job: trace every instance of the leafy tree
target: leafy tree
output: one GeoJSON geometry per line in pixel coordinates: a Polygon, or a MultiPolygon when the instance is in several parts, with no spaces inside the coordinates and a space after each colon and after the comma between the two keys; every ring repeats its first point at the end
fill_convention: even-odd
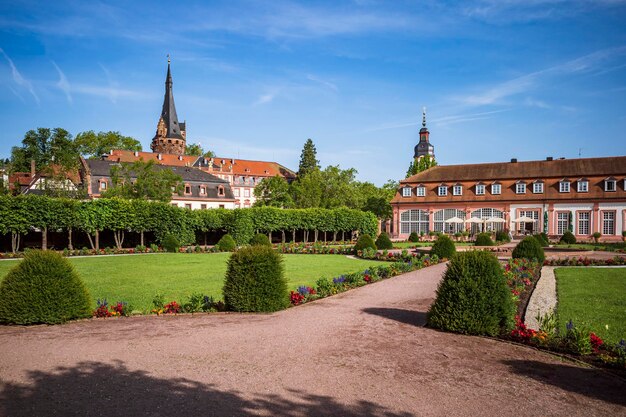
{"type": "Polygon", "coordinates": [[[289,185],[285,178],[278,175],[270,178],[264,178],[254,189],[254,194],[256,198],[255,206],[268,206],[273,207],[288,208],[292,207],[294,203],[289,191],[289,185]]]}
{"type": "Polygon", "coordinates": [[[205,151],[201,145],[202,144],[196,143],[198,144],[187,144],[186,148],[185,149],[185,155],[196,156],[201,156],[207,158],[211,158],[215,157],[215,155],[213,151],[205,151]]]}
{"type": "Polygon", "coordinates": [[[299,166],[298,172],[297,174],[299,178],[303,177],[312,172],[320,169],[319,162],[316,158],[317,152],[312,140],[309,138],[305,143],[302,151],[299,166]]]}
{"type": "Polygon", "coordinates": [[[21,147],[13,147],[11,155],[11,164],[13,172],[26,172],[30,171],[31,165],[31,161],[35,161],[35,169],[40,170],[53,164],[68,170],[78,167],[79,161],[78,159],[79,153],[70,133],[64,129],[60,128],[51,129],[47,128],[37,128],[37,130],[30,130],[25,134],[21,147]]]}
{"type": "Polygon", "coordinates": [[[393,214],[393,210],[388,200],[383,197],[369,197],[362,209],[363,211],[367,211],[371,212],[381,219],[388,219],[392,218],[393,214]]]}
{"type": "Polygon", "coordinates": [[[133,151],[141,151],[142,147],[141,143],[132,137],[124,136],[119,132],[115,131],[101,132],[96,133],[92,130],[78,133],[74,141],[78,151],[82,155],[89,158],[97,158],[113,149],[117,149],[133,151]]]}
{"type": "Polygon", "coordinates": [[[320,170],[316,169],[306,175],[298,178],[292,183],[290,188],[293,200],[297,208],[310,208],[321,207],[321,204],[324,190],[322,174],[320,170]]]}
{"type": "Polygon", "coordinates": [[[139,161],[132,163],[124,163],[119,166],[112,166],[111,173],[112,187],[107,190],[102,197],[117,197],[129,199],[141,199],[154,200],[164,202],[170,202],[173,192],[180,192],[183,186],[181,177],[177,175],[170,169],[162,166],[157,165],[151,160],[147,162],[139,161]]]}
{"type": "Polygon", "coordinates": [[[429,155],[426,155],[420,158],[415,158],[413,162],[410,165],[407,171],[406,178],[407,178],[418,173],[426,170],[437,165],[437,163],[435,159],[429,155]]]}

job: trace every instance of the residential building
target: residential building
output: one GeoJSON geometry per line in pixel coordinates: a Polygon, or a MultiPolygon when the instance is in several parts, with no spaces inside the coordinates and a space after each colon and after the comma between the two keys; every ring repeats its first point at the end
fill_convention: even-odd
{"type": "Polygon", "coordinates": [[[526,234],[544,232],[554,238],[561,236],[566,230],[571,230],[580,240],[590,240],[594,232],[601,232],[603,241],[621,240],[622,231],[626,229],[626,156],[604,158],[560,159],[547,158],[543,161],[518,162],[516,158],[506,163],[495,163],[436,166],[401,181],[399,189],[391,203],[393,208],[392,237],[404,239],[412,232],[441,232],[454,233],[466,230],[476,233],[482,230],[510,230],[514,234],[526,234]]]}

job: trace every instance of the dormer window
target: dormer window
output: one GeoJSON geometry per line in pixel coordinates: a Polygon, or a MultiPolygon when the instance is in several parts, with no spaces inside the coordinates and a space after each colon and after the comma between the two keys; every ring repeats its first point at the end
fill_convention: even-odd
{"type": "Polygon", "coordinates": [[[105,191],[107,188],[107,184],[106,180],[100,180],[99,185],[99,186],[100,191],[105,191]]]}
{"type": "Polygon", "coordinates": [[[200,195],[206,195],[206,186],[202,185],[201,187],[200,185],[200,195]]]}
{"type": "Polygon", "coordinates": [[[605,179],[604,184],[604,190],[607,192],[615,192],[616,190],[616,179],[612,177],[608,177],[610,178],[605,179]]]}
{"type": "Polygon", "coordinates": [[[402,197],[410,197],[411,195],[411,188],[409,187],[405,187],[403,188],[402,189],[402,197]]]}
{"type": "Polygon", "coordinates": [[[223,196],[225,195],[224,188],[224,187],[220,185],[219,187],[218,185],[218,196],[223,196]]]}
{"type": "Polygon", "coordinates": [[[564,179],[559,182],[559,192],[564,193],[569,193],[570,191],[570,181],[566,179],[564,179]]]}
{"type": "Polygon", "coordinates": [[[535,181],[533,184],[533,193],[538,194],[540,194],[544,192],[544,185],[543,181],[535,181]]]}
{"type": "Polygon", "coordinates": [[[586,178],[582,178],[577,181],[577,192],[588,192],[589,190],[589,183],[587,179],[586,178]]]}
{"type": "Polygon", "coordinates": [[[496,195],[500,195],[501,193],[501,184],[499,183],[493,183],[491,186],[491,194],[496,195]]]}
{"type": "Polygon", "coordinates": [[[188,184],[185,184],[184,191],[185,194],[190,194],[192,193],[191,188],[192,187],[188,184]]]}
{"type": "Polygon", "coordinates": [[[526,183],[522,182],[518,182],[517,181],[515,191],[516,189],[516,194],[525,194],[526,192],[526,183]]]}
{"type": "Polygon", "coordinates": [[[419,185],[416,189],[416,193],[418,197],[424,197],[426,194],[426,187],[422,185],[419,185]]]}
{"type": "Polygon", "coordinates": [[[448,192],[448,188],[446,185],[442,184],[443,185],[438,186],[438,196],[447,196],[448,192]]]}
{"type": "Polygon", "coordinates": [[[462,195],[462,185],[458,184],[455,184],[453,187],[453,195],[458,196],[462,195]]]}
{"type": "Polygon", "coordinates": [[[481,183],[477,183],[475,187],[475,191],[476,195],[484,195],[485,193],[485,185],[481,183]]]}

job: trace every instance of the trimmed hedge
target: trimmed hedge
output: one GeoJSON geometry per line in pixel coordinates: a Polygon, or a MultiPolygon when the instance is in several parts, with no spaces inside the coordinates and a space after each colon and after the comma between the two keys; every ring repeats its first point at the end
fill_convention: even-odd
{"type": "Polygon", "coordinates": [[[428,326],[454,332],[479,335],[496,335],[512,327],[515,308],[511,296],[510,292],[503,275],[503,270],[495,256],[491,253],[480,251],[470,251],[461,253],[453,257],[448,266],[443,279],[437,290],[437,296],[427,315],[428,326]]]}
{"type": "Polygon", "coordinates": [[[393,244],[390,239],[387,233],[383,232],[378,236],[378,237],[376,241],[375,240],[375,245],[377,249],[391,249],[393,248],[393,244]]]}
{"type": "Polygon", "coordinates": [[[440,235],[433,245],[430,252],[431,255],[437,255],[441,259],[445,258],[450,259],[456,252],[456,248],[453,241],[449,237],[445,235],[440,235]]]}
{"type": "Polygon", "coordinates": [[[545,254],[543,249],[538,241],[538,239],[533,236],[528,236],[521,241],[514,249],[512,253],[512,258],[524,258],[533,260],[543,263],[545,259],[545,254]]]}
{"type": "Polygon", "coordinates": [[[419,236],[417,232],[411,232],[408,238],[408,242],[409,241],[414,243],[419,242],[420,237],[419,236]]]}
{"type": "Polygon", "coordinates": [[[476,237],[475,242],[475,246],[493,246],[494,244],[489,233],[479,233],[476,237]]]}
{"type": "Polygon", "coordinates": [[[178,251],[180,247],[180,242],[176,236],[172,234],[169,234],[164,237],[162,244],[163,248],[168,252],[172,252],[173,253],[178,252],[178,251]]]}
{"type": "Polygon", "coordinates": [[[242,312],[271,312],[280,310],[288,307],[290,302],[282,260],[282,256],[266,246],[255,245],[244,248],[232,254],[228,262],[223,291],[224,302],[227,310],[242,312]]]}
{"type": "Polygon", "coordinates": [[[367,248],[370,248],[374,250],[377,250],[377,246],[372,238],[369,234],[364,234],[360,235],[354,247],[354,251],[361,251],[367,248]]]}
{"type": "Polygon", "coordinates": [[[575,244],[576,242],[576,238],[572,232],[568,230],[564,232],[565,233],[561,236],[560,241],[561,243],[570,244],[575,244]]]}
{"type": "Polygon", "coordinates": [[[25,325],[42,323],[51,324],[61,323],[74,319],[91,317],[92,313],[90,306],[90,296],[84,284],[69,261],[56,252],[36,250],[28,252],[22,261],[12,268],[0,285],[0,322],[25,325]]]}
{"type": "Polygon", "coordinates": [[[267,235],[261,234],[257,234],[251,239],[250,244],[253,245],[272,246],[272,245],[267,235]]]}
{"type": "Polygon", "coordinates": [[[541,247],[545,247],[549,246],[549,241],[547,235],[548,234],[542,233],[538,233],[540,234],[536,234],[532,235],[533,239],[534,237],[540,245],[541,247]]]}
{"type": "Polygon", "coordinates": [[[232,252],[236,250],[237,245],[234,239],[231,235],[227,234],[220,239],[216,245],[216,248],[221,251],[226,252],[232,252]]]}

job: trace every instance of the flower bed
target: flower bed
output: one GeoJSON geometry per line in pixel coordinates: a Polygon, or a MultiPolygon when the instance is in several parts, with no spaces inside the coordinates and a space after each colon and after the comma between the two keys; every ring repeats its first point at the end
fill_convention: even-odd
{"type": "Polygon", "coordinates": [[[280,244],[276,245],[276,249],[279,253],[286,254],[333,254],[350,255],[354,253],[353,245],[330,246],[318,242],[313,244],[308,244],[300,243],[296,244],[292,243],[280,244]]]}
{"type": "Polygon", "coordinates": [[[516,315],[523,318],[531,295],[541,275],[541,265],[537,262],[522,258],[518,259],[509,259],[504,266],[504,276],[511,291],[517,310],[516,315]]]}
{"type": "Polygon", "coordinates": [[[545,260],[543,265],[550,266],[615,266],[626,265],[626,257],[620,256],[615,256],[614,258],[603,260],[594,259],[590,259],[586,257],[578,257],[564,258],[545,260]]]}

